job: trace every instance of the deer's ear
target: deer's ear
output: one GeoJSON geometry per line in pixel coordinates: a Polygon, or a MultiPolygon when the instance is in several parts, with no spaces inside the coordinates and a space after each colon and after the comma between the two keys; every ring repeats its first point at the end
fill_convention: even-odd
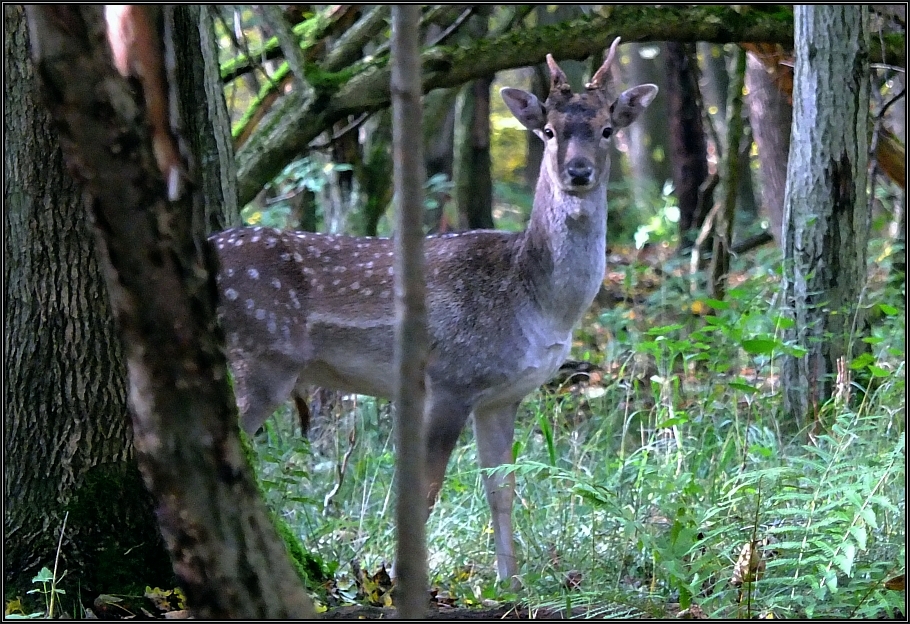
{"type": "Polygon", "coordinates": [[[531,130],[538,130],[543,128],[546,123],[545,109],[539,100],[536,96],[521,89],[511,88],[506,87],[500,90],[502,98],[510,110],[519,122],[527,128],[531,130]]]}
{"type": "Polygon", "coordinates": [[[621,93],[611,107],[611,116],[614,128],[621,128],[630,125],[653,100],[658,92],[658,86],[651,84],[643,84],[629,89],[621,93]]]}

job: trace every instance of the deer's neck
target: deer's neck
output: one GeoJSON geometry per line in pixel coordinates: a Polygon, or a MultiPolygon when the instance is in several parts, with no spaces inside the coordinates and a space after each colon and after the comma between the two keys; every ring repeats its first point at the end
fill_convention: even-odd
{"type": "Polygon", "coordinates": [[[555,328],[568,331],[577,323],[594,298],[603,280],[605,268],[607,203],[605,182],[583,195],[567,194],[552,183],[543,168],[538,180],[532,213],[519,254],[525,280],[533,300],[544,315],[551,319],[555,328]]]}

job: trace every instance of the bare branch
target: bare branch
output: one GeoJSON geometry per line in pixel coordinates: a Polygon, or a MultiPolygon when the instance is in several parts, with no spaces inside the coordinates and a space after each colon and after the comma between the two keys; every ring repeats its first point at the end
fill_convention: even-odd
{"type": "Polygon", "coordinates": [[[286,61],[294,77],[294,88],[299,90],[303,97],[312,97],[312,89],[305,79],[304,72],[305,59],[297,38],[285,18],[284,11],[277,5],[266,4],[259,8],[262,16],[278,40],[286,61]]]}

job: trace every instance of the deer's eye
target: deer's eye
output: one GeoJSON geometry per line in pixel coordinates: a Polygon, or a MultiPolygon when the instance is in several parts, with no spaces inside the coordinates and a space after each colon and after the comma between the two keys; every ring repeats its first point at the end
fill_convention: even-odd
{"type": "Polygon", "coordinates": [[[547,139],[553,139],[555,135],[553,131],[550,127],[545,127],[547,128],[544,128],[543,132],[547,139]]]}
{"type": "Polygon", "coordinates": [[[602,132],[602,135],[604,139],[609,139],[612,135],[613,131],[611,127],[605,127],[602,132]]]}

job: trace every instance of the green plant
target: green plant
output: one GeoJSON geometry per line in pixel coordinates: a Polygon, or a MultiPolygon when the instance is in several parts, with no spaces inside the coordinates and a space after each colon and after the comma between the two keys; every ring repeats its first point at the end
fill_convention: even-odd
{"type": "Polygon", "coordinates": [[[41,586],[26,592],[30,594],[42,594],[46,610],[27,614],[6,613],[6,617],[12,619],[26,619],[43,618],[52,619],[54,615],[55,603],[58,597],[66,594],[64,589],[57,587],[58,582],[66,576],[66,570],[58,577],[57,572],[60,552],[68,514],[68,511],[64,516],[60,532],[60,536],[56,553],[53,574],[47,567],[43,567],[32,580],[32,584],[41,586]]]}

